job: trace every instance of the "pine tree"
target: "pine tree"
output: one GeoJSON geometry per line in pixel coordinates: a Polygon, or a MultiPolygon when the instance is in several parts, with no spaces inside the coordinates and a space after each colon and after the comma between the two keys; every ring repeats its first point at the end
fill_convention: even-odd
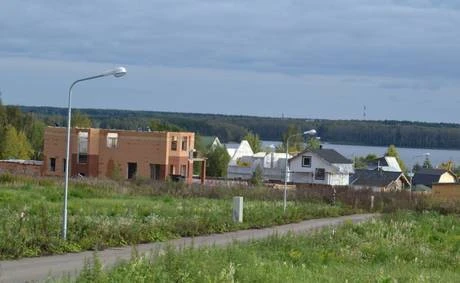
{"type": "Polygon", "coordinates": [[[429,169],[433,168],[432,164],[429,158],[427,156],[424,161],[422,166],[423,168],[427,168],[429,169]]]}
{"type": "Polygon", "coordinates": [[[218,146],[207,154],[207,167],[206,171],[208,176],[217,177],[225,177],[227,174],[227,170],[230,159],[230,156],[229,156],[227,151],[224,146],[218,146]]]}

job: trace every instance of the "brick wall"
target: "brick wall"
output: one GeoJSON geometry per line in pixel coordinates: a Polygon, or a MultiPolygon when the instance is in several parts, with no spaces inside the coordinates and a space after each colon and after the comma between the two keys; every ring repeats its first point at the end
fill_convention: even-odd
{"type": "MultiPolygon", "coordinates": [[[[194,132],[163,132],[159,131],[149,132],[143,132],[100,129],[82,129],[72,128],[70,145],[71,157],[71,177],[80,173],[90,177],[111,177],[117,171],[123,179],[127,179],[130,171],[135,171],[135,176],[151,178],[153,168],[158,168],[159,180],[163,180],[170,174],[171,168],[174,168],[174,174],[183,174],[187,176],[187,181],[191,183],[193,170],[193,163],[190,159],[190,152],[194,147],[194,132]],[[88,160],[84,163],[78,164],[78,138],[79,132],[88,132],[88,160]],[[112,144],[109,140],[109,136],[117,141],[112,144]],[[175,146],[172,146],[173,141],[175,146]]],[[[44,149],[44,174],[48,176],[64,176],[64,171],[63,167],[65,158],[66,128],[49,127],[45,130],[44,149]],[[50,166],[51,160],[56,163],[52,171],[50,166]]]]}
{"type": "Polygon", "coordinates": [[[0,161],[0,174],[7,173],[15,174],[20,175],[24,175],[36,177],[41,176],[42,164],[41,162],[33,161],[27,162],[29,161],[0,161]]]}

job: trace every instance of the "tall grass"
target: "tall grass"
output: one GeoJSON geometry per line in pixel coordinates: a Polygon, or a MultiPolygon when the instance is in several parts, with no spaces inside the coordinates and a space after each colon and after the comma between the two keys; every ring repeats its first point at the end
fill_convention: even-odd
{"type": "MultiPolygon", "coordinates": [[[[281,197],[276,200],[259,200],[256,196],[245,200],[244,223],[233,223],[231,216],[231,192],[209,191],[210,197],[203,197],[203,192],[196,195],[190,192],[200,189],[190,188],[189,193],[183,185],[169,184],[161,184],[168,193],[162,193],[155,187],[122,185],[107,181],[102,183],[92,180],[72,182],[69,192],[68,217],[68,240],[64,242],[60,237],[63,192],[61,183],[48,179],[39,180],[33,179],[22,179],[12,176],[0,186],[0,259],[45,255],[86,250],[98,250],[110,247],[165,240],[185,236],[194,236],[212,233],[218,233],[242,229],[263,227],[299,221],[312,218],[350,214],[358,211],[341,205],[333,206],[324,203],[290,202],[288,211],[283,213],[281,197]]],[[[257,194],[255,189],[251,194],[257,194]]]]}
{"type": "Polygon", "coordinates": [[[264,187],[207,188],[200,186],[188,186],[182,183],[138,181],[133,183],[91,179],[80,179],[72,180],[69,192],[68,219],[68,241],[64,242],[60,238],[63,192],[62,180],[47,178],[29,178],[5,174],[0,176],[0,259],[45,255],[86,250],[97,250],[110,247],[165,240],[185,236],[195,236],[205,234],[226,232],[240,229],[264,227],[322,217],[329,217],[368,211],[370,207],[370,195],[375,196],[375,205],[373,211],[395,211],[402,208],[407,208],[422,211],[428,209],[445,213],[460,212],[460,205],[454,202],[446,205],[422,196],[411,196],[405,193],[379,194],[368,191],[355,191],[344,188],[323,188],[289,190],[287,211],[283,213],[283,191],[264,187]],[[245,196],[244,223],[236,225],[231,218],[231,198],[236,195],[245,196]]]}
{"type": "Polygon", "coordinates": [[[335,230],[324,230],[312,236],[293,236],[277,237],[241,244],[234,244],[225,248],[189,248],[180,251],[170,248],[164,252],[157,252],[154,256],[143,258],[135,256],[130,263],[122,264],[110,271],[103,271],[100,267],[88,265],[76,282],[238,282],[460,282],[460,219],[453,215],[446,216],[435,213],[420,213],[398,212],[370,222],[357,225],[349,224],[335,230]]]}

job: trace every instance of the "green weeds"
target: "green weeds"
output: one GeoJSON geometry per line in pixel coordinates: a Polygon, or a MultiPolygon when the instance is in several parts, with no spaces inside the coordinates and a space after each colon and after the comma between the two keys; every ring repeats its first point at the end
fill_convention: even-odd
{"type": "Polygon", "coordinates": [[[220,233],[242,229],[264,227],[299,221],[312,218],[342,215],[356,212],[342,205],[332,206],[324,203],[294,202],[290,201],[287,213],[283,212],[281,197],[276,200],[257,198],[260,189],[246,189],[248,196],[245,200],[244,223],[233,223],[231,215],[232,197],[244,189],[226,190],[212,189],[207,192],[201,188],[186,188],[181,185],[166,183],[159,184],[169,193],[160,193],[159,188],[143,186],[124,187],[118,183],[110,181],[102,182],[95,180],[78,180],[72,183],[69,192],[67,241],[61,241],[61,231],[63,192],[62,183],[48,179],[38,180],[8,176],[0,188],[0,258],[4,259],[37,256],[89,250],[99,250],[111,247],[166,240],[186,236],[195,236],[213,233],[220,233]],[[14,183],[5,182],[9,180],[14,183]]]}
{"type": "Polygon", "coordinates": [[[223,248],[189,248],[180,251],[170,248],[165,251],[146,258],[136,257],[129,263],[119,265],[111,271],[104,272],[97,268],[87,268],[86,272],[93,270],[90,278],[84,272],[77,281],[86,282],[95,275],[99,276],[95,282],[117,282],[121,281],[138,282],[460,282],[460,219],[453,215],[446,216],[431,212],[425,213],[398,212],[370,222],[356,225],[348,224],[336,229],[327,229],[310,236],[298,236],[290,235],[283,237],[274,236],[265,240],[236,244],[223,248]]]}
{"type": "MultiPolygon", "coordinates": [[[[0,259],[4,259],[46,255],[87,250],[99,250],[109,247],[130,245],[155,241],[162,241],[179,237],[216,233],[252,228],[258,228],[300,221],[313,218],[330,217],[361,212],[369,210],[370,195],[375,195],[375,207],[373,211],[396,211],[402,208],[420,211],[430,210],[445,214],[460,213],[458,202],[442,203],[423,196],[411,196],[405,193],[377,194],[370,191],[355,191],[344,188],[336,188],[335,205],[331,201],[333,191],[329,188],[315,188],[288,190],[288,209],[283,213],[283,190],[260,187],[209,188],[198,186],[188,186],[184,183],[156,182],[141,180],[133,184],[109,180],[81,179],[72,180],[69,192],[68,217],[68,239],[65,243],[60,239],[61,227],[63,192],[62,180],[49,178],[33,178],[4,174],[0,178],[0,259]],[[244,196],[244,222],[240,224],[234,223],[231,218],[232,196],[244,196]]],[[[438,235],[434,233],[432,241],[436,240],[438,235]]]]}

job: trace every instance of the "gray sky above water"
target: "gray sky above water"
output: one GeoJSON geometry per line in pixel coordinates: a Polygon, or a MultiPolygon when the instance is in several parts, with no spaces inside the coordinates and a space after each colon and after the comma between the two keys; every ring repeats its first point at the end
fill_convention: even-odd
{"type": "Polygon", "coordinates": [[[127,66],[128,75],[121,79],[107,78],[81,83],[74,89],[73,106],[81,108],[105,108],[252,115],[282,117],[341,119],[362,119],[364,104],[368,119],[412,120],[460,123],[460,75],[460,2],[435,0],[332,0],[328,1],[220,0],[143,0],[133,1],[103,0],[81,1],[31,0],[3,0],[0,11],[0,89],[4,104],[66,107],[68,86],[76,79],[93,75],[119,65],[127,66]]]}

